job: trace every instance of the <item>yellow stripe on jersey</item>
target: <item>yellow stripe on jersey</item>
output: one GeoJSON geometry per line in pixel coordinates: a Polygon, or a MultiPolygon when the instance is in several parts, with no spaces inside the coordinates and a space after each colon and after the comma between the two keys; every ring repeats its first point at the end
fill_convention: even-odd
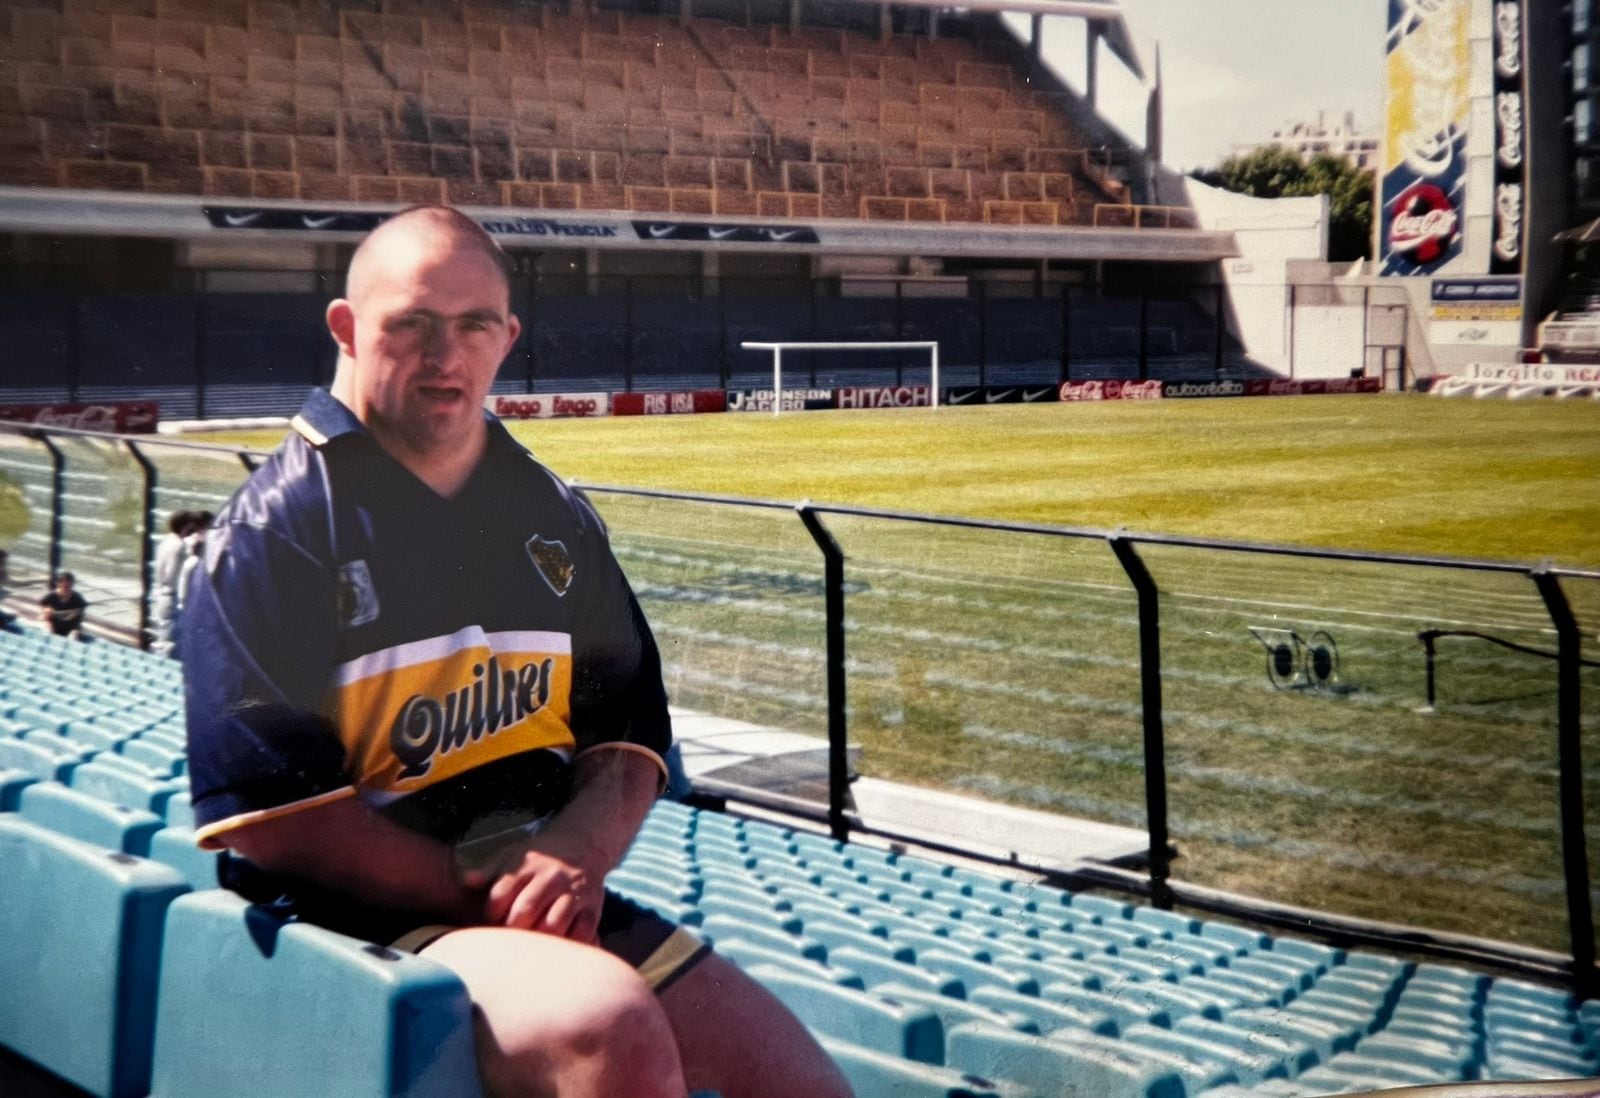
{"type": "Polygon", "coordinates": [[[489,633],[472,626],[454,634],[379,650],[337,668],[323,710],[339,731],[354,771],[351,778],[364,792],[409,794],[493,761],[541,747],[569,751],[575,746],[570,724],[571,642],[568,634],[544,632],[489,633]]]}

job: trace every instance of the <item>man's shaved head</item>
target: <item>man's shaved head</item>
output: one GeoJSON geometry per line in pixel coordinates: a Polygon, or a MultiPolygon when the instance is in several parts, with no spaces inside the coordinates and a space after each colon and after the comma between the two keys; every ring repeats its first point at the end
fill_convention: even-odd
{"type": "Polygon", "coordinates": [[[519,337],[520,323],[511,312],[506,256],[483,228],[456,210],[441,205],[405,209],[382,223],[358,247],[347,272],[346,296],[329,304],[326,320],[340,354],[331,391],[365,425],[377,442],[442,495],[452,495],[475,465],[487,442],[483,403],[499,367],[519,337]]]}
{"type": "Polygon", "coordinates": [[[492,263],[509,295],[509,261],[501,247],[478,223],[452,207],[440,205],[419,205],[404,209],[385,220],[364,239],[353,255],[346,275],[345,298],[358,300],[367,288],[374,268],[389,261],[389,250],[397,245],[411,249],[418,243],[442,244],[479,253],[492,263]]]}

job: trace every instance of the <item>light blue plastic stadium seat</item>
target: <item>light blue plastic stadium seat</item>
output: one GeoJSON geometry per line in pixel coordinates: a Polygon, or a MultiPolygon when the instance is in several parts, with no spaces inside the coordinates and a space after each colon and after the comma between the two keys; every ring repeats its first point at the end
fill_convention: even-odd
{"type": "Polygon", "coordinates": [[[168,911],[168,944],[162,958],[151,1098],[208,1098],[225,1095],[269,1095],[273,1098],[397,1098],[472,1098],[478,1094],[470,1005],[464,987],[452,972],[424,958],[377,947],[306,924],[284,923],[228,892],[216,890],[185,896],[168,911]]]}
{"type": "Polygon", "coordinates": [[[974,990],[970,998],[972,1002],[991,1008],[1030,1018],[1039,1026],[1040,1032],[1047,1034],[1063,1029],[1082,1030],[1114,1038],[1118,1032],[1116,1021],[1106,1014],[1061,1003],[1052,1003],[1040,998],[991,987],[974,990]]]}
{"type": "Polygon", "coordinates": [[[890,942],[886,937],[871,934],[833,918],[813,918],[803,919],[795,918],[796,932],[800,932],[823,943],[831,952],[847,946],[864,953],[881,956],[887,959],[905,962],[915,962],[917,953],[908,946],[890,942]]]}
{"type": "Polygon", "coordinates": [[[168,777],[177,777],[186,773],[186,756],[184,751],[172,749],[145,738],[136,738],[123,741],[117,749],[121,755],[168,777]]]}
{"type": "Polygon", "coordinates": [[[847,947],[830,950],[828,962],[860,975],[868,987],[892,983],[918,988],[931,993],[959,999],[966,998],[967,987],[959,978],[925,969],[914,963],[894,960],[877,953],[867,953],[847,947]]]}
{"type": "Polygon", "coordinates": [[[1166,1059],[1154,1053],[1138,1052],[1115,1041],[1085,1032],[1062,1030],[1048,1037],[1030,1036],[975,1023],[953,1027],[946,1039],[948,1066],[986,1078],[1002,1078],[1026,1088],[1027,1093],[1043,1096],[1065,1094],[1119,1096],[1126,1098],[1183,1098],[1187,1094],[1185,1081],[1166,1059]]]}
{"type": "Polygon", "coordinates": [[[49,732],[59,735],[65,735],[70,723],[71,715],[58,710],[46,708],[44,704],[19,706],[11,713],[11,719],[28,725],[36,730],[49,732]]]}
{"type": "Polygon", "coordinates": [[[980,1022],[1001,1029],[1007,1029],[1022,1033],[1038,1035],[1044,1031],[1033,1017],[937,993],[926,989],[891,983],[875,985],[870,991],[876,997],[890,999],[909,1006],[922,1007],[938,1016],[946,1031],[957,1025],[972,1022],[980,1022]]]}
{"type": "Polygon", "coordinates": [[[1,1043],[100,1098],[137,1098],[148,1092],[155,997],[165,911],[188,887],[169,867],[92,846],[11,815],[0,816],[0,1037],[1,1043]]]}
{"type": "Polygon", "coordinates": [[[73,719],[68,724],[64,737],[85,750],[101,751],[114,749],[116,745],[129,738],[131,734],[114,727],[105,726],[86,720],[73,719]]]}
{"type": "Polygon", "coordinates": [[[1391,1032],[1386,1029],[1359,1042],[1354,1051],[1363,1056],[1378,1060],[1418,1066],[1430,1070],[1438,1081],[1459,1081],[1473,1078],[1484,1059],[1476,1042],[1450,1042],[1391,1032]]]}
{"type": "Polygon", "coordinates": [[[726,938],[740,938],[765,947],[806,959],[822,962],[828,961],[828,950],[822,943],[810,938],[767,927],[751,926],[738,919],[724,915],[707,915],[697,929],[699,935],[713,942],[726,938]]]}
{"type": "Polygon", "coordinates": [[[1268,1078],[1287,1077],[1287,1066],[1281,1058],[1244,1050],[1227,1043],[1213,1042],[1199,1035],[1144,1025],[1130,1027],[1122,1035],[1123,1042],[1135,1049],[1157,1051],[1180,1057],[1201,1072],[1230,1073],[1240,1083],[1254,1083],[1268,1078]]]}
{"type": "Polygon", "coordinates": [[[1176,1032],[1198,1037],[1219,1045],[1227,1046],[1251,1055],[1274,1058],[1284,1065],[1287,1074],[1296,1076],[1319,1063],[1319,1054],[1315,1046],[1289,1032],[1281,1033],[1255,1029],[1248,1026],[1191,1015],[1176,1022],[1174,1028],[1176,1032]]]}
{"type": "Polygon", "coordinates": [[[1119,1031],[1129,1026],[1144,1023],[1170,1028],[1171,1018],[1165,1011],[1120,994],[1114,994],[1066,983],[1053,983],[1042,988],[1041,999],[1110,1018],[1115,1021],[1119,1031]]]}
{"type": "Polygon", "coordinates": [[[1287,1040],[1299,1041],[1315,1053],[1319,1063],[1324,1063],[1337,1053],[1354,1048],[1358,1040],[1368,1033],[1367,1024],[1341,1018],[1319,1017],[1272,1008],[1251,1008],[1228,1012],[1224,1019],[1227,1023],[1257,1032],[1271,1034],[1287,1040]]]}
{"type": "Polygon", "coordinates": [[[30,732],[23,738],[9,737],[0,740],[0,768],[24,772],[41,781],[63,781],[70,775],[72,768],[80,763],[84,757],[62,739],[60,747],[50,741],[60,738],[49,734],[36,740],[30,732]]]}
{"type": "Polygon", "coordinates": [[[15,812],[23,788],[40,780],[32,774],[16,769],[10,769],[0,766],[0,812],[15,812]]]}
{"type": "Polygon", "coordinates": [[[1379,1081],[1373,1089],[1428,1085],[1451,1081],[1459,1081],[1459,1077],[1444,1076],[1430,1066],[1404,1060],[1364,1055],[1358,1046],[1357,1050],[1336,1055],[1325,1064],[1326,1069],[1349,1076],[1379,1081]]]}
{"type": "Polygon", "coordinates": [[[859,1098],[1032,1098],[1034,1091],[935,1066],[909,1061],[844,1041],[824,1037],[820,1039],[824,1049],[836,1063],[859,1098]]]}
{"type": "Polygon", "coordinates": [[[1135,982],[1109,983],[1103,986],[1102,992],[1120,999],[1153,1017],[1165,1016],[1172,1024],[1191,1015],[1220,1020],[1227,1005],[1217,997],[1204,992],[1161,981],[1135,982]]]}
{"type": "Polygon", "coordinates": [[[22,789],[17,809],[22,817],[57,832],[97,846],[143,857],[148,854],[151,838],[165,823],[160,817],[152,813],[106,802],[57,782],[39,782],[22,789]]]}
{"type": "Polygon", "coordinates": [[[927,971],[960,979],[969,991],[984,986],[991,986],[1026,994],[1040,994],[1040,981],[1031,973],[1008,967],[1002,959],[993,964],[973,960],[954,952],[937,950],[926,950],[917,955],[917,964],[927,971]]]}
{"type": "Polygon", "coordinates": [[[150,841],[149,858],[178,871],[195,891],[200,891],[219,887],[219,869],[223,853],[216,851],[202,850],[196,844],[196,832],[190,827],[168,825],[152,834],[150,841]]]}
{"type": "Polygon", "coordinates": [[[906,1005],[890,998],[874,996],[773,966],[756,965],[748,970],[751,977],[771,991],[814,1033],[840,1039],[898,1057],[935,1065],[944,1059],[944,1029],[937,1016],[923,1008],[906,1005]]]}
{"type": "Polygon", "coordinates": [[[177,779],[154,779],[135,774],[122,767],[107,764],[98,756],[75,767],[68,781],[70,787],[107,802],[155,813],[165,818],[167,805],[172,797],[187,789],[187,783],[177,779]]]}
{"type": "Polygon", "coordinates": [[[771,965],[841,986],[861,990],[867,986],[862,976],[842,965],[817,962],[739,938],[724,938],[715,943],[715,952],[745,970],[761,965],[771,965]]]}
{"type": "Polygon", "coordinates": [[[1275,938],[1272,943],[1271,953],[1297,957],[1318,963],[1325,971],[1345,962],[1347,955],[1345,950],[1316,943],[1292,938],[1275,938]]]}

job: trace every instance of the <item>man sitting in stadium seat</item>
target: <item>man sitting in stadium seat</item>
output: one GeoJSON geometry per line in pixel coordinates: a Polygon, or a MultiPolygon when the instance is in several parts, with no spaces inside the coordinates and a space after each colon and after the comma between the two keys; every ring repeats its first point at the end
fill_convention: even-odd
{"type": "Polygon", "coordinates": [[[64,571],[57,575],[53,587],[40,601],[40,620],[47,623],[56,636],[84,638],[82,630],[84,616],[88,603],[81,594],[75,591],[75,578],[72,572],[64,571]]]}
{"type": "Polygon", "coordinates": [[[845,1095],[849,1087],[807,1031],[766,991],[671,922],[606,892],[603,879],[629,846],[663,781],[670,731],[657,648],[594,513],[482,411],[489,384],[519,334],[499,246],[472,221],[445,207],[405,210],[371,234],[353,257],[345,293],[326,313],[339,358],[332,393],[313,393],[288,438],[219,515],[188,599],[183,647],[194,811],[202,845],[232,847],[230,886],[316,923],[427,956],[457,971],[474,1001],[481,1075],[492,1095],[683,1096],[689,1087],[737,1095],[845,1095]]]}

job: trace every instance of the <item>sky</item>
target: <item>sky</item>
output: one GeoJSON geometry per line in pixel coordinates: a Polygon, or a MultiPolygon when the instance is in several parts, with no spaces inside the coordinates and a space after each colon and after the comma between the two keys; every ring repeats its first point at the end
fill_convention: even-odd
{"type": "MultiPolygon", "coordinates": [[[[1214,165],[1233,151],[1234,144],[1259,142],[1290,122],[1313,120],[1321,110],[1333,124],[1351,109],[1361,132],[1378,133],[1383,101],[1383,65],[1387,0],[1121,0],[1121,8],[1148,76],[1153,76],[1154,46],[1159,41],[1163,79],[1165,164],[1180,171],[1214,165]]],[[[1147,89],[1103,48],[1100,57],[1100,112],[1142,145],[1147,89]]],[[[1084,31],[1080,19],[1046,19],[1045,56],[1075,90],[1084,87],[1084,31]]]]}

